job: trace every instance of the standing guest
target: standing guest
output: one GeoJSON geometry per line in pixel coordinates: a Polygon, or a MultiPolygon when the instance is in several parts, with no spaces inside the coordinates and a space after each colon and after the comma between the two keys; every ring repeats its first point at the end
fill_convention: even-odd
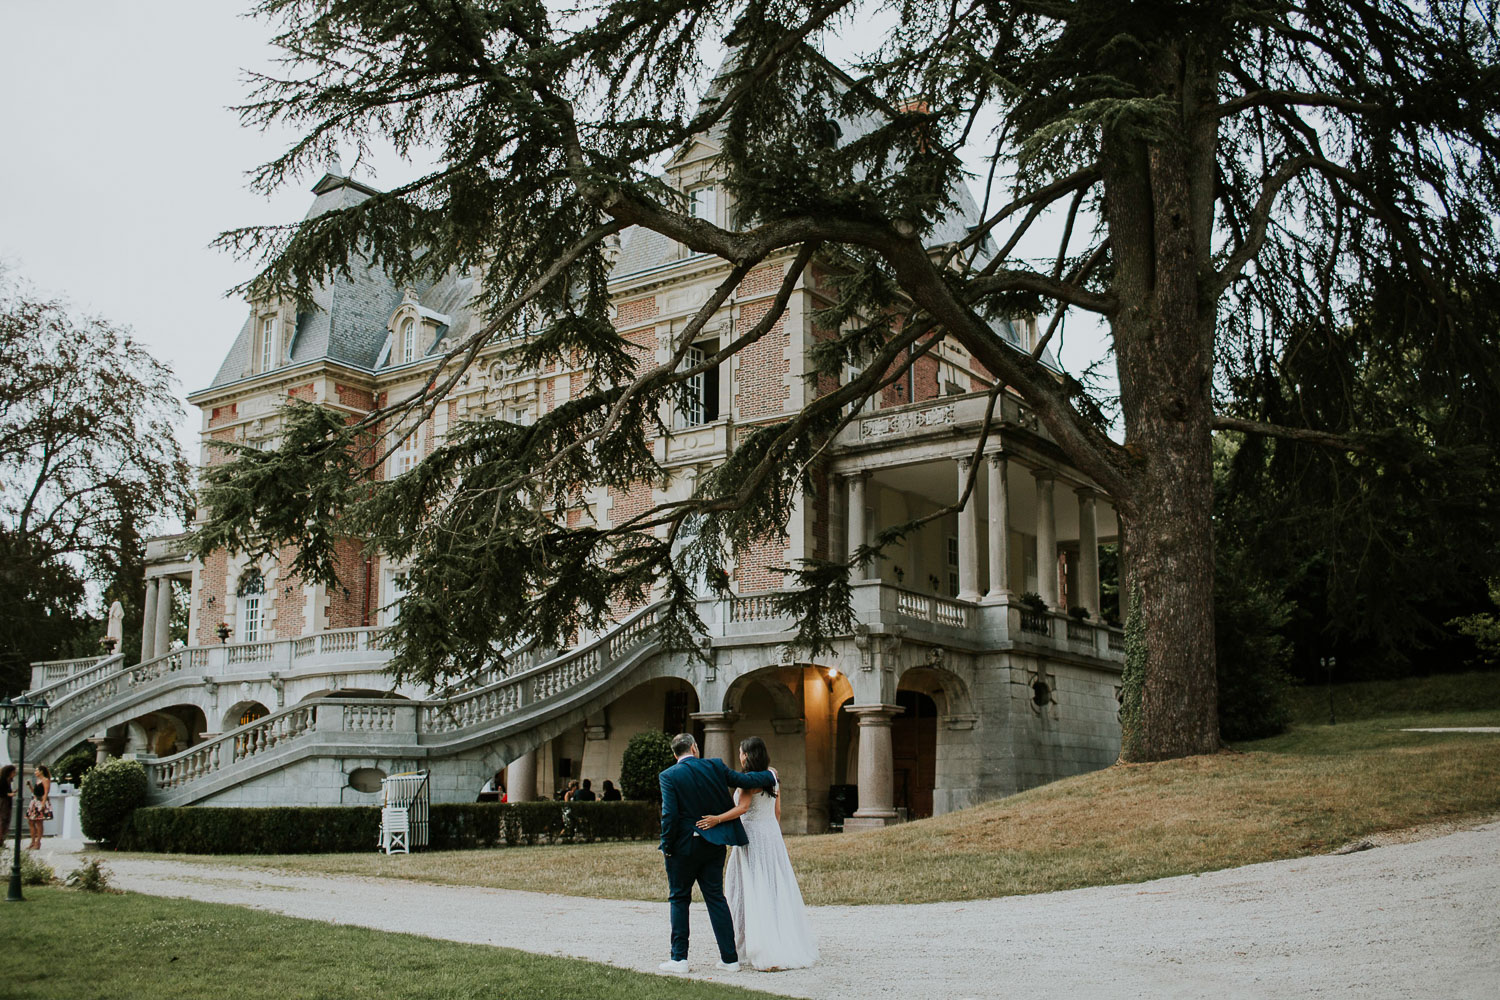
{"type": "Polygon", "coordinates": [[[596,794],[591,788],[591,779],[583,779],[581,788],[574,792],[572,797],[572,801],[594,801],[598,798],[596,794]]]}
{"type": "Polygon", "coordinates": [[[13,811],[13,800],[15,796],[14,781],[17,770],[16,765],[6,764],[0,771],[0,844],[9,836],[13,811]]]}
{"type": "Polygon", "coordinates": [[[50,804],[50,790],[52,782],[49,769],[43,765],[37,765],[34,772],[36,780],[32,785],[33,798],[27,808],[27,816],[31,837],[30,850],[40,849],[44,822],[53,818],[53,814],[50,804]]]}
{"type": "Polygon", "coordinates": [[[611,780],[606,779],[603,783],[603,787],[601,801],[621,801],[622,797],[621,792],[614,785],[611,780]]]}

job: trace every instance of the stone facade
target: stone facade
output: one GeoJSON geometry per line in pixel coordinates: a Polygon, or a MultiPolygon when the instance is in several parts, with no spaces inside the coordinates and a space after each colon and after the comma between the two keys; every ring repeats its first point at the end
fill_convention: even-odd
{"type": "MultiPolygon", "coordinates": [[[[738,739],[762,736],[782,777],[786,830],[819,833],[841,820],[839,803],[859,797],[848,829],[952,810],[1111,763],[1118,754],[1119,630],[1101,626],[1100,549],[1119,535],[1109,499],[1067,462],[1020,400],[1004,392],[986,429],[990,374],[948,343],[907,369],[840,433],[782,535],[764,538],[733,554],[729,600],[704,595],[702,614],[711,627],[702,658],[652,651],[648,608],[616,607],[621,631],[589,638],[561,656],[531,650],[521,671],[440,702],[423,690],[386,691],[376,630],[385,620],[401,568],[349,539],[338,548],[340,586],[307,585],[286,572],[292,553],[259,565],[218,552],[197,563],[164,560],[152,586],[172,600],[162,578],[190,580],[192,648],[175,652],[153,641],[139,670],[125,677],[94,663],[45,682],[71,702],[56,738],[85,737],[150,759],[156,801],[205,804],[371,803],[351,775],[428,768],[435,801],[471,801],[495,771],[508,765],[513,799],[552,794],[571,778],[614,779],[628,738],[645,728],[694,730],[707,752],[732,760],[738,739]],[[809,555],[840,557],[888,526],[935,513],[968,493],[963,510],[936,517],[855,577],[857,630],[816,661],[793,656],[769,596],[784,580],[777,570],[809,555]],[[1027,591],[1043,598],[1043,609],[1018,600],[1027,591]],[[1066,615],[1072,605],[1089,610],[1087,621],[1066,615]]],[[[457,274],[420,288],[399,289],[378,273],[357,271],[319,292],[320,314],[255,303],[214,384],[190,397],[203,411],[204,464],[221,460],[213,442],[273,439],[280,405],[293,398],[341,408],[352,421],[420,389],[448,345],[474,326],[475,276],[457,274]]],[[[704,381],[694,413],[666,413],[656,456],[674,475],[666,488],[597,491],[574,517],[616,524],[689,489],[695,474],[728,456],[745,430],[789,414],[834,385],[807,381],[807,350],[823,336],[811,319],[828,301],[818,265],[796,277],[787,311],[762,338],[704,381]]],[[[627,233],[612,278],[617,326],[644,366],[669,360],[682,327],[728,271],[721,261],[693,255],[651,233],[627,233]]],[[[464,384],[373,475],[400,475],[464,419],[530,420],[567,400],[577,371],[566,364],[526,371],[499,344],[480,357],[464,384]]],[[[701,335],[705,351],[757,323],[787,277],[787,257],[754,269],[701,335]]],[[[682,185],[712,182],[713,143],[704,139],[667,168],[682,185]]],[[[371,189],[332,173],[317,184],[313,212],[368,196],[371,189]]],[[[1000,323],[996,332],[1023,351],[1035,341],[1034,322],[1000,323]]],[[[380,428],[391,442],[409,428],[380,428]]]]}

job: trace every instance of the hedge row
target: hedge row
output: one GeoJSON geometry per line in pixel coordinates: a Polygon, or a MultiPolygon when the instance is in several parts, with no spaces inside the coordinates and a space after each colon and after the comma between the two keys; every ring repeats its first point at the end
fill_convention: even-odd
{"type": "MultiPolygon", "coordinates": [[[[276,854],[361,852],[374,849],[378,839],[379,808],[366,806],[235,808],[195,807],[137,809],[120,842],[121,849],[150,852],[201,854],[276,854]]],[[[523,803],[434,804],[430,810],[429,847],[438,851],[552,843],[586,843],[602,840],[652,840],[660,835],[659,805],[647,801],[569,803],[540,801],[523,803]]]]}

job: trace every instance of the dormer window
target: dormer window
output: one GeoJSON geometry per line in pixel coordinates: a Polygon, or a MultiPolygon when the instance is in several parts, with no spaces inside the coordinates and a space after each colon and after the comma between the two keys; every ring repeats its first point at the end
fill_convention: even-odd
{"type": "Polygon", "coordinates": [[[268,371],[275,367],[277,332],[277,317],[273,315],[262,317],[260,327],[260,361],[259,370],[263,372],[268,371]]]}
{"type": "Polygon", "coordinates": [[[402,325],[400,339],[400,355],[401,363],[409,363],[416,359],[417,338],[416,321],[412,318],[407,318],[402,325]]]}
{"type": "Polygon", "coordinates": [[[717,216],[718,200],[715,185],[709,184],[693,188],[688,191],[689,212],[692,217],[706,221],[717,225],[717,216]]]}

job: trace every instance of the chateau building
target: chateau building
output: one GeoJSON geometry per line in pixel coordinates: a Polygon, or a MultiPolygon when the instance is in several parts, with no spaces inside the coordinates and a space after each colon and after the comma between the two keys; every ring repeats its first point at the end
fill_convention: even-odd
{"type": "MultiPolygon", "coordinates": [[[[700,611],[709,628],[702,659],[663,649],[652,632],[657,606],[621,610],[617,625],[566,650],[524,649],[509,669],[449,698],[388,683],[379,636],[400,593],[402,566],[349,540],[340,549],[338,586],[311,584],[289,574],[290,553],[257,564],[221,551],[193,561],[177,537],[152,541],[140,665],[126,669],[122,658],[37,665],[33,685],[55,704],[42,757],[91,738],[102,753],[131,754],[146,761],[155,804],[370,804],[385,774],[428,768],[435,801],[471,801],[500,767],[512,800],[548,796],[571,778],[617,779],[626,741],[641,729],[696,730],[705,754],[730,759],[739,738],[762,735],[782,776],[787,832],[854,829],[936,814],[1112,763],[1118,754],[1122,633],[1101,621],[1101,553],[1119,534],[1111,501],[1068,461],[1018,396],[1001,394],[978,470],[970,469],[994,377],[952,341],[914,361],[831,442],[828,471],[798,505],[784,535],[733,554],[729,598],[705,594],[700,611]],[[814,661],[791,649],[769,596],[801,557],[838,557],[880,530],[955,503],[971,473],[976,484],[960,512],[930,522],[852,583],[858,627],[814,661]],[[187,601],[189,645],[169,649],[167,625],[176,601],[187,601]]],[[[224,460],[210,442],[259,442],[275,435],[279,408],[290,399],[310,400],[357,417],[418,391],[449,346],[478,326],[472,273],[400,288],[375,268],[357,269],[322,286],[310,311],[282,301],[254,301],[213,383],[189,398],[202,411],[203,463],[224,460]]],[[[666,489],[594,490],[587,513],[607,525],[690,491],[696,476],[730,454],[747,431],[800,410],[815,385],[803,377],[819,335],[812,317],[829,301],[828,273],[815,263],[798,278],[787,311],[765,337],[693,384],[692,398],[655,441],[656,459],[673,474],[666,489]]],[[[617,327],[646,363],[666,362],[683,326],[727,273],[727,265],[644,230],[625,233],[610,277],[617,327]]],[[[565,366],[522,370],[502,339],[489,348],[461,386],[374,474],[399,477],[466,419],[532,420],[567,400],[583,373],[565,366]]],[[[692,348],[701,359],[763,316],[793,260],[789,254],[749,273],[692,348]]],[[[718,146],[710,134],[678,152],[666,174],[700,217],[723,223],[732,209],[713,173],[718,146]]],[[[313,215],[357,202],[374,192],[333,167],[314,187],[313,215]]],[[[930,236],[935,247],[962,238],[978,213],[966,190],[954,192],[960,209],[930,236]]],[[[1036,324],[1021,319],[996,328],[1019,351],[1035,346],[1036,324]]]]}

